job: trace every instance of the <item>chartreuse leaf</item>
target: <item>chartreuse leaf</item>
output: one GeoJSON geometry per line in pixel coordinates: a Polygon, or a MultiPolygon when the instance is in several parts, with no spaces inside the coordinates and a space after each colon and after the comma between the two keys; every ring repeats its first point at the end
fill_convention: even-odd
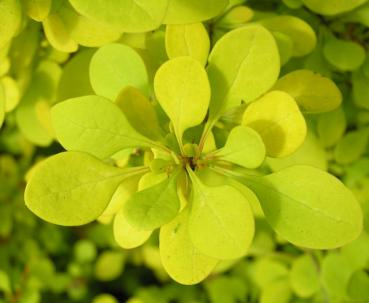
{"type": "Polygon", "coordinates": [[[369,92],[369,87],[367,84],[369,80],[369,77],[365,75],[365,73],[360,69],[358,70],[353,72],[352,75],[352,82],[353,88],[352,88],[354,104],[360,107],[365,109],[369,109],[369,102],[368,98],[369,92]]]}
{"type": "Polygon", "coordinates": [[[108,24],[103,23],[89,18],[79,14],[75,11],[68,1],[63,1],[58,10],[58,14],[66,28],[72,39],[79,44],[89,47],[94,47],[101,46],[114,41],[118,40],[121,35],[121,31],[115,28],[108,24]]]}
{"type": "Polygon", "coordinates": [[[3,89],[5,96],[5,111],[8,112],[12,111],[18,104],[20,100],[20,90],[18,85],[16,81],[12,78],[8,76],[6,76],[0,79],[3,87],[3,89]]]}
{"type": "Polygon", "coordinates": [[[5,118],[5,95],[4,91],[3,86],[0,82],[0,129],[2,125],[5,118]]]}
{"type": "Polygon", "coordinates": [[[206,278],[214,268],[218,262],[216,259],[205,255],[192,243],[189,233],[189,208],[187,207],[171,222],[163,226],[160,230],[160,236],[159,240],[161,260],[164,268],[172,278],[179,283],[189,285],[198,283],[206,278]]]}
{"type": "Polygon", "coordinates": [[[166,30],[166,35],[165,39],[166,45],[166,50],[169,58],[171,59],[182,56],[189,56],[199,61],[202,65],[206,64],[210,48],[210,40],[207,31],[202,23],[192,23],[194,24],[172,25],[167,25],[166,30]]]}
{"type": "Polygon", "coordinates": [[[341,106],[337,109],[323,114],[318,117],[317,128],[318,135],[322,146],[327,147],[332,147],[341,139],[345,132],[346,128],[346,119],[345,114],[341,106]]]}
{"type": "Polygon", "coordinates": [[[124,264],[126,258],[122,250],[106,250],[101,253],[96,261],[94,271],[94,275],[98,281],[111,281],[117,279],[121,274],[124,268],[124,264]]]}
{"type": "Polygon", "coordinates": [[[92,95],[69,99],[63,102],[56,104],[52,109],[52,120],[57,138],[64,148],[68,150],[84,151],[101,158],[106,158],[125,148],[141,146],[151,146],[150,140],[141,135],[131,127],[121,110],[114,104],[108,100],[102,97],[92,95]]]}
{"type": "Polygon", "coordinates": [[[160,67],[156,74],[154,81],[155,94],[161,106],[171,120],[178,140],[181,144],[183,132],[187,129],[201,123],[204,119],[209,105],[210,97],[210,88],[206,72],[202,65],[196,60],[190,57],[179,57],[168,61],[160,67]]]}
{"type": "Polygon", "coordinates": [[[161,226],[171,221],[177,214],[180,208],[180,202],[177,193],[177,181],[178,173],[173,173],[169,178],[157,184],[136,193],[124,204],[124,215],[130,225],[139,230],[152,230],[161,226]]]}
{"type": "Polygon", "coordinates": [[[330,111],[336,109],[342,103],[342,95],[340,91],[333,81],[327,78],[308,70],[298,70],[287,74],[278,80],[273,89],[283,91],[289,93],[296,101],[303,111],[311,113],[317,113],[330,111]]]}
{"type": "Polygon", "coordinates": [[[280,32],[290,37],[293,43],[293,56],[297,57],[304,56],[312,52],[316,45],[317,39],[314,31],[308,23],[299,18],[292,16],[284,15],[286,16],[277,16],[261,20],[260,23],[272,32],[280,32]]]}
{"type": "Polygon", "coordinates": [[[151,102],[137,89],[133,87],[127,87],[120,93],[115,103],[118,105],[125,115],[130,124],[138,131],[143,135],[149,138],[156,140],[162,138],[158,119],[155,111],[151,102]]]}
{"type": "Polygon", "coordinates": [[[342,246],[358,237],[362,229],[362,211],[354,196],[339,180],[324,171],[308,166],[296,165],[263,177],[248,178],[245,182],[257,195],[268,222],[282,237],[296,245],[316,249],[327,249],[342,246]]]}
{"type": "Polygon", "coordinates": [[[228,138],[224,147],[211,154],[218,158],[228,161],[232,163],[237,164],[246,168],[256,168],[261,165],[265,158],[265,147],[262,139],[258,133],[252,129],[241,125],[233,128],[229,134],[228,138]]]}
{"type": "Polygon", "coordinates": [[[236,6],[227,11],[227,13],[220,18],[220,19],[216,21],[216,25],[217,27],[226,28],[234,28],[238,26],[242,25],[248,22],[253,18],[254,14],[253,10],[247,6],[241,5],[240,6],[236,6]]]}
{"type": "Polygon", "coordinates": [[[188,169],[193,186],[192,199],[192,206],[189,221],[189,234],[194,246],[204,254],[219,259],[233,259],[241,257],[245,255],[251,243],[254,233],[254,220],[252,210],[244,195],[234,188],[228,185],[224,185],[215,187],[211,187],[203,184],[191,169],[188,169]],[[232,201],[232,203],[227,202],[232,201]]]}
{"type": "Polygon", "coordinates": [[[95,51],[96,50],[91,49],[85,50],[79,52],[68,61],[63,68],[62,74],[60,80],[58,84],[56,101],[62,101],[70,98],[83,96],[86,95],[91,95],[94,93],[89,80],[89,65],[91,58],[95,51]]]}
{"type": "Polygon", "coordinates": [[[355,42],[351,41],[338,39],[333,36],[329,37],[324,46],[323,51],[325,57],[330,64],[342,71],[351,71],[355,70],[363,64],[366,56],[364,48],[359,44],[355,42]],[[340,50],[339,52],[336,50],[340,50]]]}
{"type": "Polygon", "coordinates": [[[292,289],[296,295],[303,298],[307,298],[312,296],[319,290],[320,286],[319,280],[318,265],[314,261],[312,256],[308,254],[305,254],[293,260],[292,266],[290,274],[290,282],[292,289]]]}
{"type": "Polygon", "coordinates": [[[96,219],[105,209],[119,184],[126,178],[132,175],[132,172],[118,168],[109,166],[101,162],[97,159],[85,153],[75,152],[63,152],[47,159],[35,168],[25,189],[25,201],[28,208],[38,216],[47,221],[56,224],[68,226],[83,225],[96,219]]]}
{"type": "Polygon", "coordinates": [[[303,3],[310,9],[316,13],[329,16],[339,14],[344,12],[349,11],[361,5],[367,1],[368,0],[353,0],[349,1],[343,0],[326,0],[323,2],[319,0],[302,0],[303,3]]]}
{"type": "Polygon", "coordinates": [[[313,132],[308,131],[304,142],[298,150],[286,157],[280,158],[267,158],[266,162],[273,171],[278,171],[285,168],[295,165],[306,165],[321,169],[322,170],[327,170],[328,165],[326,152],[317,139],[313,132]]]}
{"type": "Polygon", "coordinates": [[[130,249],[135,248],[141,245],[146,242],[152,233],[152,230],[140,230],[134,227],[128,222],[123,210],[122,208],[116,215],[114,219],[114,223],[113,227],[114,233],[114,237],[116,241],[122,248],[126,249],[130,249]]]}
{"type": "Polygon", "coordinates": [[[291,38],[287,35],[281,32],[273,32],[273,35],[277,44],[280,56],[281,65],[283,65],[288,62],[291,58],[293,53],[294,48],[294,44],[291,38]]]}
{"type": "Polygon", "coordinates": [[[250,127],[259,133],[263,140],[266,147],[266,152],[268,156],[275,157],[284,157],[290,155],[300,147],[305,140],[306,132],[306,124],[304,118],[299,109],[294,99],[287,93],[280,91],[273,91],[268,93],[247,107],[243,117],[243,125],[250,127]]]}
{"type": "Polygon", "coordinates": [[[140,90],[144,93],[147,93],[148,87],[148,77],[145,65],[138,53],[128,46],[122,44],[113,43],[104,46],[97,50],[91,59],[90,68],[90,78],[91,84],[96,94],[103,96],[113,101],[116,99],[121,90],[128,86],[132,86],[140,90]]]}
{"type": "Polygon", "coordinates": [[[252,24],[229,32],[220,39],[214,47],[209,57],[208,72],[212,90],[212,98],[210,106],[210,120],[215,120],[227,110],[240,104],[242,100],[248,103],[258,98],[269,89],[274,84],[278,77],[280,60],[277,46],[273,37],[263,26],[252,24]]]}
{"type": "Polygon", "coordinates": [[[280,279],[282,280],[277,280],[272,282],[265,287],[262,291],[260,298],[260,303],[286,303],[290,302],[291,298],[291,291],[290,286],[288,282],[288,280],[280,279]]]}
{"type": "Polygon", "coordinates": [[[223,303],[242,302],[247,297],[249,286],[245,283],[243,279],[236,276],[220,275],[208,280],[205,284],[205,288],[208,294],[211,303],[223,303]]]}
{"type": "Polygon", "coordinates": [[[0,21],[1,19],[0,28],[0,49],[2,49],[13,37],[17,32],[21,24],[22,16],[21,5],[19,0],[4,0],[0,2],[0,21]]]}
{"type": "Polygon", "coordinates": [[[362,300],[359,302],[365,302],[369,297],[369,277],[368,273],[364,270],[359,270],[355,272],[354,272],[352,276],[351,276],[347,286],[347,292],[350,297],[356,300],[362,300]]]}
{"type": "Polygon", "coordinates": [[[153,30],[159,27],[164,17],[168,4],[168,0],[147,0],[143,1],[131,0],[95,0],[93,6],[89,0],[70,0],[71,5],[82,15],[101,22],[112,26],[124,32],[144,32],[153,30]]]}
{"type": "Polygon", "coordinates": [[[363,155],[366,150],[367,146],[368,146],[369,134],[368,130],[362,129],[353,131],[347,132],[337,144],[334,150],[334,158],[337,163],[344,164],[348,164],[353,162],[358,159],[363,155]]]}
{"type": "Polygon", "coordinates": [[[226,7],[228,3],[228,0],[204,0],[200,1],[194,0],[169,0],[167,9],[165,17],[162,23],[169,24],[186,24],[195,23],[207,20],[212,18],[220,14],[226,7]]]}
{"type": "Polygon", "coordinates": [[[52,0],[23,0],[23,4],[26,12],[29,17],[36,21],[42,21],[46,19],[50,12],[52,5],[52,0]]]}

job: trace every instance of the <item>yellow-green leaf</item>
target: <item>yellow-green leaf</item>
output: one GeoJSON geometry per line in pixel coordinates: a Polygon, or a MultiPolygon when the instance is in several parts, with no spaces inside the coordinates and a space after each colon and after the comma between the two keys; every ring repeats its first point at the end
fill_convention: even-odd
{"type": "Polygon", "coordinates": [[[289,94],[281,91],[273,91],[268,93],[247,107],[243,117],[243,125],[250,127],[257,131],[261,136],[266,147],[266,154],[272,157],[282,157],[290,155],[300,147],[305,140],[306,132],[306,124],[303,116],[300,111],[296,102],[289,94]]]}

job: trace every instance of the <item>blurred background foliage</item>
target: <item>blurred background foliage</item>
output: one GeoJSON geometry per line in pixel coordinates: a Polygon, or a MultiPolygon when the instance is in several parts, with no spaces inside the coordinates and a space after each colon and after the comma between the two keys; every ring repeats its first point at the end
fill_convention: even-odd
{"type": "MultiPolygon", "coordinates": [[[[129,303],[204,302],[218,303],[247,302],[278,303],[297,302],[369,302],[369,87],[369,2],[364,0],[326,1],[300,0],[233,0],[221,16],[205,22],[213,43],[228,31],[253,21],[260,22],[272,31],[277,41],[283,63],[282,75],[297,69],[309,69],[331,78],[336,82],[344,96],[343,105],[335,111],[306,117],[309,125],[309,134],[304,144],[295,154],[283,159],[268,159],[265,169],[273,172],[293,164],[308,164],[328,171],[339,177],[355,194],[365,212],[365,227],[361,237],[343,248],[327,251],[316,251],[297,248],[275,235],[259,213],[256,223],[256,234],[248,256],[236,262],[223,262],[207,280],[197,286],[183,286],[171,281],[161,266],[157,242],[158,235],[154,234],[144,246],[133,250],[122,250],[115,241],[109,220],[103,220],[78,228],[59,227],[43,222],[32,214],[24,205],[23,194],[27,174],[34,163],[63,149],[53,139],[49,110],[52,104],[67,98],[90,93],[91,89],[88,79],[88,62],[97,47],[116,40],[134,47],[144,57],[152,76],[158,66],[167,59],[164,40],[165,26],[144,34],[122,34],[106,28],[99,28],[101,35],[90,35],[96,31],[96,25],[86,22],[81,28],[75,25],[81,16],[67,3],[67,16],[58,10],[59,1],[43,1],[52,5],[45,12],[36,9],[34,0],[1,0],[0,5],[0,104],[6,110],[0,113],[0,177],[0,302],[19,303],[58,302],[129,303]],[[305,55],[296,55],[293,45],[306,43],[306,27],[314,29],[317,40],[316,47],[305,55]],[[273,19],[276,15],[287,15],[292,17],[273,19]],[[5,11],[12,10],[11,18],[5,11]]],[[[127,155],[127,161],[140,161],[141,154],[127,155]]]]}

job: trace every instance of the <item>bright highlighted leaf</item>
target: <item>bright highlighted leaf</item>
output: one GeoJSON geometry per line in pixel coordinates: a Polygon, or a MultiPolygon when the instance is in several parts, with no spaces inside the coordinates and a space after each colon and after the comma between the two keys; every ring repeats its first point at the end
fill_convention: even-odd
{"type": "Polygon", "coordinates": [[[65,152],[50,157],[35,168],[25,190],[25,201],[28,208],[38,216],[47,221],[56,224],[68,226],[82,225],[90,222],[94,220],[104,211],[117,187],[129,174],[127,171],[106,165],[95,158],[87,154],[78,152],[65,152]]]}
{"type": "Polygon", "coordinates": [[[305,140],[306,132],[306,124],[304,118],[299,109],[294,99],[287,93],[280,91],[273,91],[268,93],[247,107],[243,117],[243,125],[250,127],[257,131],[261,136],[266,147],[267,155],[274,157],[282,157],[290,155],[300,147],[305,140]]]}
{"type": "Polygon", "coordinates": [[[57,139],[58,139],[65,149],[69,150],[82,151],[87,152],[100,158],[106,158],[125,148],[141,146],[151,146],[150,140],[141,135],[132,128],[119,108],[114,104],[108,100],[102,97],[92,95],[74,98],[68,100],[57,104],[52,109],[52,119],[57,139]]]}
{"type": "Polygon", "coordinates": [[[253,177],[244,182],[255,192],[258,197],[268,222],[282,237],[296,245],[316,249],[330,249],[345,245],[359,236],[362,229],[362,212],[360,206],[354,196],[338,179],[327,173],[312,167],[296,165],[264,177],[253,177]]]}
{"type": "Polygon", "coordinates": [[[166,50],[169,58],[171,59],[182,56],[189,56],[199,61],[202,65],[206,64],[210,48],[210,40],[207,31],[202,23],[193,23],[195,24],[173,25],[167,25],[166,30],[166,50]]]}
{"type": "Polygon", "coordinates": [[[155,76],[154,83],[155,93],[161,106],[172,121],[178,141],[181,141],[182,135],[185,130],[201,123],[204,119],[209,105],[210,97],[210,88],[207,76],[205,70],[198,61],[190,57],[179,57],[168,61],[160,67],[155,76]]]}
{"type": "Polygon", "coordinates": [[[269,89],[274,84],[278,77],[280,60],[277,46],[272,34],[263,27],[259,25],[248,25],[241,28],[229,32],[220,39],[214,47],[209,57],[209,61],[208,72],[212,90],[212,98],[210,106],[210,113],[211,119],[216,119],[226,111],[231,108],[239,105],[242,100],[248,103],[258,98],[269,89]]]}
{"type": "Polygon", "coordinates": [[[128,46],[121,44],[108,44],[96,51],[92,58],[90,65],[90,78],[91,84],[96,94],[103,96],[113,101],[116,99],[121,90],[128,86],[132,86],[147,94],[148,87],[148,77],[145,65],[138,53],[128,46]]]}
{"type": "Polygon", "coordinates": [[[189,170],[193,186],[192,205],[189,224],[189,229],[190,237],[195,247],[204,254],[219,259],[233,259],[241,257],[246,254],[254,235],[254,220],[252,210],[244,195],[234,188],[228,185],[214,187],[210,187],[203,184],[193,172],[189,170]]]}
{"type": "Polygon", "coordinates": [[[90,0],[70,0],[70,2],[75,9],[82,15],[109,25],[115,27],[123,32],[144,32],[153,30],[159,27],[163,19],[167,9],[168,4],[168,0],[147,0],[143,1],[133,0],[95,0],[92,6],[90,0]]]}
{"type": "Polygon", "coordinates": [[[351,71],[355,70],[363,64],[366,56],[364,48],[359,44],[353,41],[341,40],[334,37],[330,37],[326,42],[324,46],[323,51],[324,55],[328,62],[337,68],[341,71],[351,71]]]}
{"type": "Polygon", "coordinates": [[[24,0],[23,3],[26,12],[29,17],[37,21],[42,21],[49,15],[51,8],[52,4],[52,0],[24,0]]]}
{"type": "Polygon", "coordinates": [[[162,138],[158,119],[155,111],[152,104],[139,90],[132,87],[126,87],[119,95],[115,103],[118,105],[125,115],[130,124],[138,131],[145,136],[152,139],[156,140],[162,138]]]}
{"type": "Polygon", "coordinates": [[[310,9],[316,13],[329,16],[339,14],[344,12],[349,11],[359,6],[367,1],[368,0],[349,0],[351,1],[343,0],[326,0],[322,2],[321,0],[302,0],[305,5],[310,9]]]}
{"type": "Polygon", "coordinates": [[[292,289],[299,297],[306,298],[310,297],[318,291],[320,287],[319,279],[318,266],[314,261],[312,255],[306,254],[297,258],[293,261],[290,276],[290,281],[292,289]]]}
{"type": "Polygon", "coordinates": [[[146,242],[151,235],[152,231],[148,230],[139,230],[131,225],[127,220],[124,214],[123,208],[116,215],[114,219],[113,232],[114,230],[114,237],[117,243],[123,248],[127,249],[131,249],[139,246],[146,242]]]}
{"type": "Polygon", "coordinates": [[[330,111],[336,109],[342,103],[342,94],[334,82],[328,78],[327,78],[308,70],[298,70],[287,74],[278,80],[273,89],[286,92],[292,96],[299,105],[303,111],[310,113],[317,113],[330,111]]]}
{"type": "Polygon", "coordinates": [[[237,164],[246,168],[256,168],[261,165],[265,158],[265,147],[262,139],[258,133],[252,129],[244,126],[236,126],[230,133],[224,147],[216,151],[214,155],[218,158],[237,164]]]}
{"type": "Polygon", "coordinates": [[[12,111],[18,104],[20,100],[20,92],[19,87],[16,81],[12,78],[8,76],[4,76],[0,81],[2,84],[5,95],[5,111],[8,112],[12,111]]]}
{"type": "Polygon", "coordinates": [[[124,215],[130,225],[139,230],[152,230],[161,226],[171,221],[177,214],[180,208],[180,202],[177,193],[177,178],[178,174],[174,173],[170,178],[158,184],[137,192],[128,200],[124,206],[124,215]]]}
{"type": "Polygon", "coordinates": [[[0,18],[1,22],[0,31],[0,49],[2,49],[12,38],[16,33],[21,25],[22,15],[21,5],[19,0],[2,0],[0,3],[0,18]]]}
{"type": "Polygon", "coordinates": [[[299,57],[304,56],[312,52],[316,45],[317,39],[314,31],[308,23],[299,18],[292,16],[277,16],[265,19],[259,22],[268,29],[273,32],[280,32],[290,37],[293,43],[293,56],[299,57]]]}
{"type": "Polygon", "coordinates": [[[188,226],[189,214],[189,209],[186,208],[171,222],[161,228],[159,241],[160,245],[160,254],[162,263],[165,269],[171,277],[173,279],[179,283],[189,285],[198,283],[206,278],[214,268],[218,262],[217,260],[201,253],[192,243],[189,234],[188,226]]]}
{"type": "Polygon", "coordinates": [[[228,3],[228,0],[204,0],[200,1],[196,0],[169,0],[166,14],[163,22],[166,24],[186,24],[195,23],[207,20],[212,18],[220,14],[226,7],[228,3]]]}

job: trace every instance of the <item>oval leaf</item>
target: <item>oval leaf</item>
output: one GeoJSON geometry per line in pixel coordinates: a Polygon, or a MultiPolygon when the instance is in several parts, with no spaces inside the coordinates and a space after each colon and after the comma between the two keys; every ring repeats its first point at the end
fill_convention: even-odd
{"type": "Polygon", "coordinates": [[[345,245],[359,236],[362,229],[363,220],[361,208],[354,196],[338,179],[327,173],[312,167],[296,165],[264,177],[250,179],[245,182],[257,194],[267,220],[271,225],[282,237],[296,245],[316,249],[330,249],[345,245]]]}
{"type": "Polygon", "coordinates": [[[141,146],[150,146],[150,140],[141,135],[132,128],[119,108],[114,104],[108,100],[102,97],[92,95],[74,98],[68,100],[57,104],[52,109],[52,120],[57,138],[64,148],[68,150],[82,151],[87,152],[99,158],[106,158],[125,148],[141,146]]]}
{"type": "Polygon", "coordinates": [[[250,169],[259,167],[263,162],[265,158],[265,147],[262,139],[258,133],[252,129],[248,127],[242,126],[238,126],[233,128],[229,135],[224,147],[220,149],[215,152],[215,156],[220,158],[221,160],[225,160],[230,162],[250,169]]]}
{"type": "Polygon", "coordinates": [[[26,187],[25,194],[25,201],[27,206],[31,211],[44,220],[56,224],[68,226],[74,226],[86,224],[96,219],[104,211],[117,187],[127,175],[126,171],[115,167],[109,166],[101,162],[97,159],[87,154],[78,152],[63,152],[47,159],[36,167],[26,187]]]}
{"type": "Polygon", "coordinates": [[[249,105],[246,110],[243,117],[243,125],[250,127],[257,131],[261,136],[264,142],[267,154],[272,157],[282,157],[290,155],[301,146],[305,139],[307,129],[305,120],[298,107],[294,99],[287,93],[280,91],[273,91],[268,93],[255,102],[249,105]]]}
{"type": "Polygon", "coordinates": [[[91,60],[90,67],[90,79],[92,87],[96,93],[113,101],[116,99],[121,90],[128,86],[132,86],[140,90],[144,93],[147,93],[148,89],[148,76],[145,65],[138,53],[128,46],[121,44],[109,44],[102,47],[96,51],[91,60]]]}
{"type": "Polygon", "coordinates": [[[188,228],[189,212],[188,208],[186,208],[171,222],[160,229],[160,237],[159,241],[160,245],[160,255],[163,266],[170,276],[173,279],[179,283],[189,285],[198,283],[205,279],[211,272],[218,262],[217,260],[201,253],[192,243],[189,234],[188,228]]]}

